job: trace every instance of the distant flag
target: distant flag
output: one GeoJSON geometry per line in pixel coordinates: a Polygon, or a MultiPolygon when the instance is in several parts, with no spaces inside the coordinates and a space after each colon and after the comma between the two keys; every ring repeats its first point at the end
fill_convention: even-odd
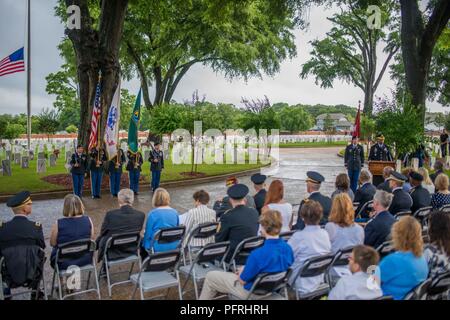
{"type": "Polygon", "coordinates": [[[141,110],[141,89],[140,89],[138,94],[130,121],[128,133],[128,148],[132,153],[136,153],[138,150],[138,134],[139,124],[141,113],[140,108],[141,110]]]}
{"type": "Polygon", "coordinates": [[[116,90],[112,100],[110,108],[108,114],[107,123],[104,137],[106,146],[106,150],[108,155],[109,161],[116,156],[118,152],[119,136],[120,107],[120,79],[116,90]]]}
{"type": "Polygon", "coordinates": [[[358,110],[355,121],[354,130],[352,136],[357,136],[359,139],[360,135],[360,103],[362,102],[359,102],[358,110]]]}
{"type": "Polygon", "coordinates": [[[6,57],[0,61],[0,77],[3,76],[14,73],[19,72],[25,71],[24,52],[24,48],[22,47],[10,55],[6,57]]]}
{"type": "Polygon", "coordinates": [[[101,95],[101,76],[99,76],[98,82],[96,87],[96,91],[93,110],[92,114],[91,123],[91,129],[89,141],[89,145],[88,150],[90,150],[95,147],[97,146],[98,138],[98,126],[99,120],[101,113],[101,107],[100,103],[101,95]]]}

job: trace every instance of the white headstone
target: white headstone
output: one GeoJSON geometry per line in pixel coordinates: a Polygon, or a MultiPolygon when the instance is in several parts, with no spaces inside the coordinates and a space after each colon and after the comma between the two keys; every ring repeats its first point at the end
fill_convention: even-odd
{"type": "Polygon", "coordinates": [[[45,173],[46,171],[46,160],[44,159],[39,159],[38,157],[37,164],[37,173],[45,173]]]}

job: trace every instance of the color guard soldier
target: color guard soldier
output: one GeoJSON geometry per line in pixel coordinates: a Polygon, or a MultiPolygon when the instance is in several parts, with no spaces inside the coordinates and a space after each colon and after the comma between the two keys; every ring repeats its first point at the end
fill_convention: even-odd
{"type": "Polygon", "coordinates": [[[265,182],[268,176],[258,173],[251,176],[251,181],[253,182],[256,193],[253,197],[255,202],[255,207],[259,214],[261,214],[261,210],[264,205],[265,201],[266,194],[267,192],[265,188],[265,182]]]}
{"type": "Polygon", "coordinates": [[[92,199],[100,199],[102,178],[103,174],[103,166],[107,159],[104,149],[100,149],[100,153],[98,147],[91,149],[90,158],[90,162],[89,169],[90,167],[91,187],[92,199]]]}
{"type": "Polygon", "coordinates": [[[126,169],[129,173],[129,177],[130,189],[133,190],[134,194],[137,195],[139,191],[139,183],[140,173],[142,169],[143,159],[142,155],[139,151],[135,154],[130,151],[127,151],[128,162],[126,168],[126,169]]]}
{"type": "Polygon", "coordinates": [[[151,189],[153,193],[160,185],[161,172],[164,168],[164,156],[163,151],[159,149],[161,145],[159,142],[155,143],[154,148],[150,154],[148,161],[150,161],[150,167],[152,179],[151,182],[151,189]]]}
{"type": "Polygon", "coordinates": [[[118,193],[120,190],[120,184],[123,164],[127,161],[126,160],[124,153],[123,149],[118,149],[118,154],[111,159],[108,164],[108,169],[110,181],[110,190],[113,197],[117,197],[118,193]]]}
{"type": "Polygon", "coordinates": [[[84,153],[84,149],[82,145],[77,145],[77,151],[72,155],[70,163],[72,167],[71,166],[71,171],[73,183],[73,188],[74,194],[81,198],[83,189],[84,181],[84,177],[86,173],[88,166],[88,156],[84,153]]]}

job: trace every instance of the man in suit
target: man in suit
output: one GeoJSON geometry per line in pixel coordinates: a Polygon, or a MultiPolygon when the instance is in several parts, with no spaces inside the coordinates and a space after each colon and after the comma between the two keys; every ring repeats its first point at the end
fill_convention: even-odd
{"type": "Polygon", "coordinates": [[[431,196],[428,190],[422,186],[423,176],[416,172],[410,172],[410,183],[412,187],[410,191],[410,195],[412,199],[413,203],[411,209],[412,213],[413,213],[420,209],[424,207],[430,206],[431,202],[431,196]]]}
{"type": "Polygon", "coordinates": [[[83,189],[84,181],[84,177],[88,167],[88,156],[84,153],[84,149],[82,145],[77,145],[77,151],[72,155],[70,163],[71,167],[71,171],[73,184],[73,193],[81,198],[83,189]]]}
{"type": "Polygon", "coordinates": [[[251,176],[251,181],[253,182],[256,193],[253,197],[254,199],[256,210],[257,210],[259,214],[261,214],[261,210],[264,205],[265,201],[266,194],[267,192],[265,188],[265,182],[267,178],[267,176],[257,173],[251,176]]]}
{"type": "Polygon", "coordinates": [[[106,154],[104,150],[97,147],[91,150],[90,157],[89,166],[91,181],[91,190],[93,199],[100,199],[102,177],[103,175],[103,165],[107,160],[106,154]]]}
{"type": "MultiPolygon", "coordinates": [[[[213,210],[216,211],[217,217],[217,219],[220,219],[223,214],[224,213],[231,209],[232,209],[232,207],[229,196],[226,196],[217,200],[216,200],[213,206],[213,210]]],[[[246,194],[245,199],[245,205],[251,208],[256,208],[255,202],[253,197],[249,194],[246,194]]],[[[229,189],[230,187],[239,183],[238,179],[235,177],[228,177],[225,183],[227,188],[229,189]]]]}
{"type": "Polygon", "coordinates": [[[308,171],[306,180],[307,190],[309,196],[302,201],[299,208],[298,212],[298,216],[297,223],[291,229],[298,230],[303,230],[305,226],[300,214],[301,210],[303,204],[307,199],[316,201],[320,203],[322,207],[323,211],[323,217],[320,223],[322,225],[327,223],[329,214],[331,209],[331,205],[332,203],[330,198],[321,194],[320,191],[321,183],[325,181],[325,179],[320,173],[312,171],[308,171]]]}
{"type": "Polygon", "coordinates": [[[364,244],[372,247],[376,249],[378,247],[384,242],[387,241],[391,231],[392,226],[395,222],[395,219],[392,215],[388,210],[391,204],[393,197],[393,195],[382,190],[377,190],[374,196],[374,202],[373,204],[374,212],[371,217],[364,230],[365,235],[364,244]]]}
{"type": "Polygon", "coordinates": [[[122,149],[118,149],[118,154],[111,159],[108,164],[108,168],[110,181],[110,190],[113,197],[117,197],[118,193],[120,189],[120,185],[122,173],[123,164],[124,164],[126,160],[125,157],[124,152],[122,149]]]}
{"type": "Polygon", "coordinates": [[[387,179],[390,177],[391,173],[395,171],[393,167],[388,166],[383,168],[383,176],[384,182],[381,182],[383,183],[377,185],[377,189],[385,191],[389,193],[392,193],[392,190],[389,185],[389,181],[387,179]]]}
{"type": "MultiPolygon", "coordinates": [[[[103,222],[99,236],[96,241],[99,252],[98,259],[100,262],[103,258],[105,247],[108,238],[115,234],[133,232],[139,232],[142,230],[145,218],[145,214],[143,212],[133,209],[134,193],[131,189],[122,189],[118,194],[119,209],[117,209],[107,212],[103,222]]],[[[115,252],[112,250],[108,259],[119,259],[124,252],[115,252]]],[[[136,252],[136,250],[130,252],[131,255],[136,252]]]]}
{"type": "MultiPolygon", "coordinates": [[[[259,225],[258,221],[259,217],[258,213],[256,209],[247,207],[245,197],[249,192],[249,188],[243,184],[236,184],[228,188],[227,193],[231,203],[232,209],[224,213],[221,217],[218,232],[215,236],[215,242],[230,241],[230,249],[226,258],[227,263],[231,258],[235,249],[240,242],[250,237],[256,236],[258,231],[259,225]]],[[[239,265],[244,261],[238,261],[239,265]]]]}
{"type": "Polygon", "coordinates": [[[433,182],[434,183],[436,178],[439,174],[444,173],[444,162],[440,160],[436,160],[433,166],[435,171],[434,173],[430,174],[430,178],[433,182]]]}
{"type": "MultiPolygon", "coordinates": [[[[39,281],[42,275],[43,267],[40,263],[44,261],[44,253],[40,249],[45,249],[45,244],[42,226],[39,222],[30,221],[28,217],[32,214],[32,200],[28,191],[23,191],[8,199],[7,206],[12,209],[14,216],[10,221],[6,222],[0,221],[0,255],[6,259],[7,273],[3,280],[9,285],[14,284],[22,284],[26,282],[31,283],[30,287],[35,290],[39,285],[39,281]]],[[[7,288],[4,293],[7,295],[11,293],[7,288]]]]}
{"type": "MultiPolygon", "coordinates": [[[[359,203],[358,207],[356,210],[356,214],[360,213],[359,212],[366,203],[372,200],[376,192],[376,187],[371,183],[372,177],[371,173],[367,170],[363,169],[361,172],[359,180],[361,185],[361,187],[357,190],[355,194],[354,201],[355,202],[359,203]]],[[[368,216],[364,212],[361,217],[365,218],[368,216]]]]}
{"type": "Polygon", "coordinates": [[[348,172],[348,175],[350,179],[350,186],[353,192],[355,193],[357,189],[358,185],[359,176],[362,168],[363,168],[365,159],[364,156],[364,150],[362,146],[358,142],[358,137],[353,135],[352,139],[351,144],[346,147],[345,152],[344,160],[345,162],[345,166],[348,172]]]}
{"type": "Polygon", "coordinates": [[[392,189],[393,199],[391,204],[389,208],[389,212],[393,215],[397,214],[398,212],[405,211],[410,211],[413,204],[411,197],[405,190],[404,192],[403,186],[404,182],[408,180],[403,174],[393,171],[388,179],[390,188],[392,189]]]}

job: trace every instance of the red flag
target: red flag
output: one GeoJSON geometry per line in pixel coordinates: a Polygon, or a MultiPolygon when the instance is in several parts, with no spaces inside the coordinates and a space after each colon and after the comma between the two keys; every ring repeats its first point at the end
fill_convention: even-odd
{"type": "Polygon", "coordinates": [[[360,137],[360,105],[359,103],[358,110],[355,121],[354,130],[352,136],[360,137]]]}
{"type": "Polygon", "coordinates": [[[101,114],[100,97],[101,93],[100,82],[100,76],[99,79],[98,83],[96,87],[96,92],[94,104],[91,121],[91,129],[88,149],[90,150],[95,147],[97,146],[98,138],[98,126],[99,118],[101,114]]]}

